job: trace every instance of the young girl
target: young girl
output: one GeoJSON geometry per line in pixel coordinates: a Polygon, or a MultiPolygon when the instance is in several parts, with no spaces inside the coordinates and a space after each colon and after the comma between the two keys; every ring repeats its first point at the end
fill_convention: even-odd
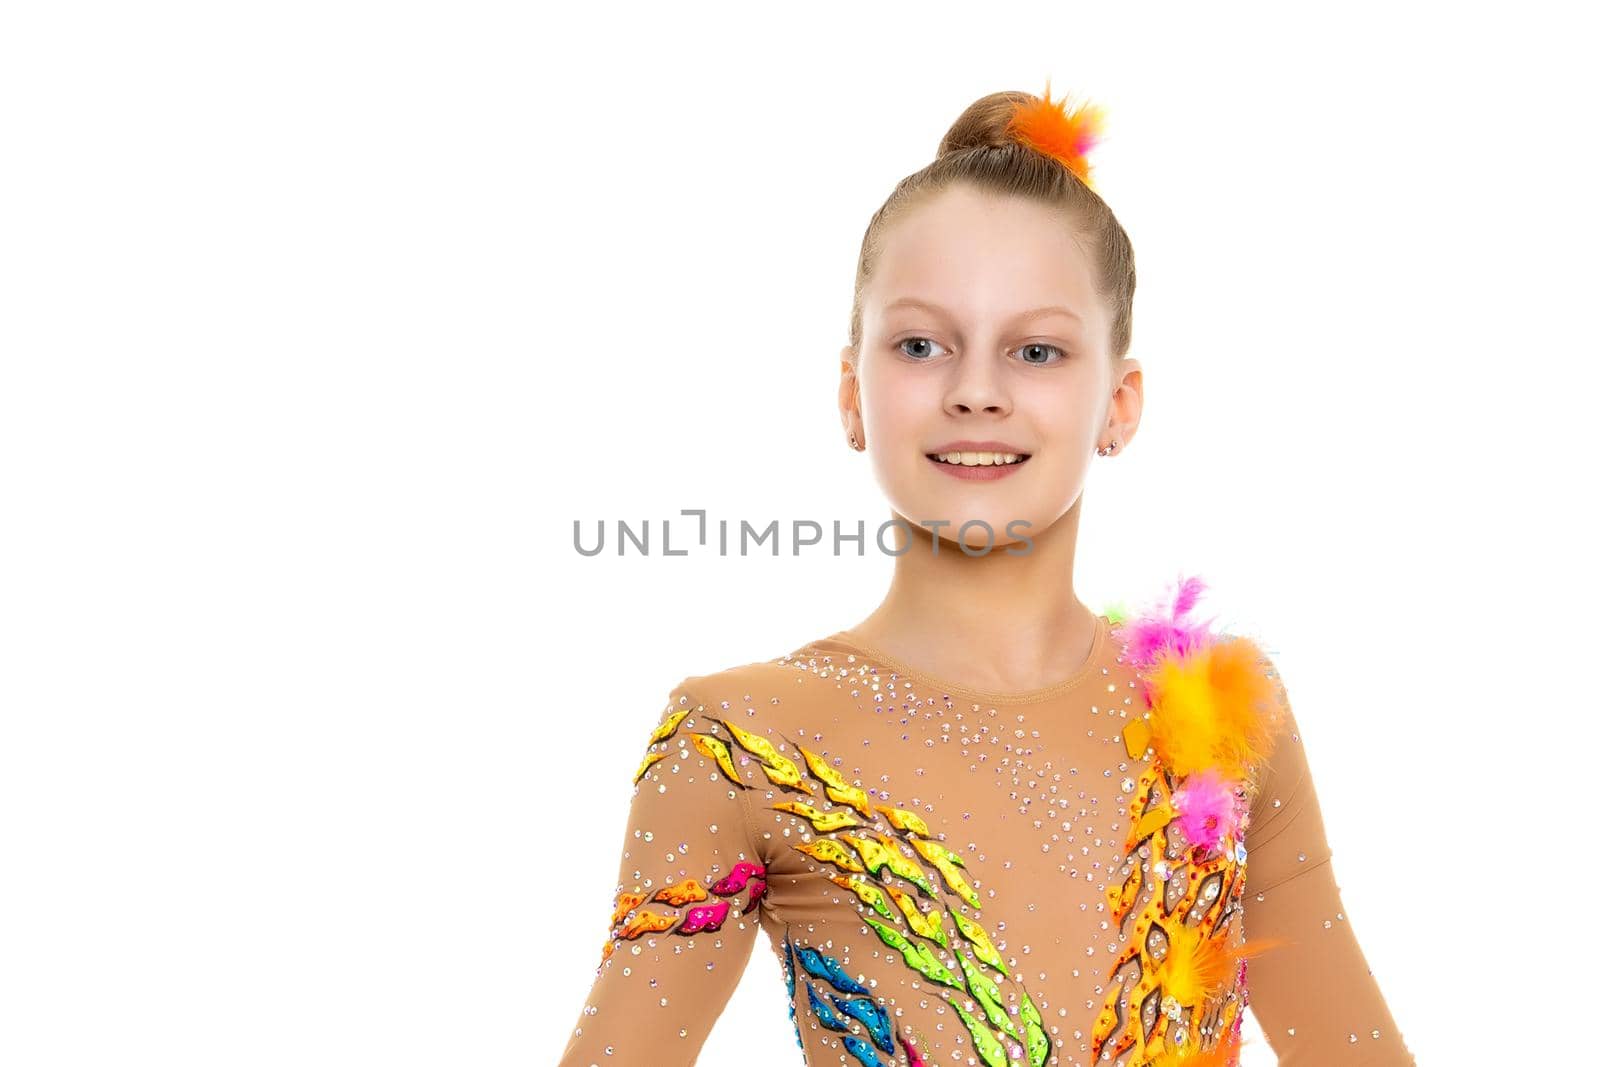
{"type": "Polygon", "coordinates": [[[778,1038],[749,1052],[748,1063],[954,1065],[1237,1064],[1242,1010],[1249,1003],[1281,1064],[1413,1063],[1342,908],[1315,791],[1288,698],[1270,660],[1250,638],[1217,632],[1194,613],[1205,584],[1189,577],[1139,614],[1090,612],[1072,592],[1081,491],[1089,462],[1126,449],[1140,422],[1143,372],[1128,355],[1135,276],[1132,246],[1112,212],[1093,189],[1085,156],[1099,134],[1099,109],[1054,101],[1046,94],[998,93],[977,100],[949,129],[932,164],[903,180],[871,221],[862,244],[839,396],[845,441],[867,455],[896,515],[894,579],[881,605],[861,622],[770,660],[685,679],[671,692],[641,750],[608,938],[562,1067],[690,1065],[745,969],[760,926],[782,965],[797,1051],[778,1038]]]}

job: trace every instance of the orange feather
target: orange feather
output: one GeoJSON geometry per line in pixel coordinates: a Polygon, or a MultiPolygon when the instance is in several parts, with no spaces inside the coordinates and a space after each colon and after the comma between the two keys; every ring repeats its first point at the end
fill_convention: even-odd
{"type": "MultiPolygon", "coordinates": [[[[1290,943],[1283,938],[1266,938],[1234,944],[1226,937],[1209,937],[1199,929],[1180,923],[1166,929],[1169,951],[1159,966],[1160,988],[1184,1005],[1199,1011],[1205,1002],[1228,991],[1238,970],[1240,961],[1253,958],[1270,949],[1290,943]]],[[[1230,1033],[1213,1049],[1201,1050],[1196,1042],[1169,1046],[1153,1060],[1153,1067],[1231,1067],[1239,1047],[1230,1033]]]]}
{"type": "Polygon", "coordinates": [[[1192,1044],[1168,1049],[1159,1054],[1152,1062],[1153,1067],[1234,1067],[1240,1044],[1230,1034],[1210,1050],[1202,1050],[1192,1044]]]}
{"type": "Polygon", "coordinates": [[[1185,656],[1160,655],[1150,671],[1152,741],[1161,759],[1175,774],[1185,777],[1207,767],[1215,767],[1226,781],[1244,781],[1273,750],[1285,713],[1275,679],[1266,676],[1266,657],[1251,639],[1239,637],[1210,643],[1185,656]]]}
{"type": "Polygon", "coordinates": [[[1043,98],[1015,105],[1007,128],[1015,140],[1059,161],[1093,189],[1087,154],[1101,140],[1104,124],[1104,109],[1087,101],[1069,109],[1066,99],[1051,101],[1048,79],[1043,98]]]}

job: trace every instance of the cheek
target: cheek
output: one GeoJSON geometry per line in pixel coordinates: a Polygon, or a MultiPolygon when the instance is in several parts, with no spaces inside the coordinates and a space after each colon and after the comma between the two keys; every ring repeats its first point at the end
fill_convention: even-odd
{"type": "Polygon", "coordinates": [[[1059,384],[1048,384],[1018,394],[1012,412],[1013,417],[1033,428],[1039,442],[1050,445],[1053,451],[1070,451],[1083,447],[1094,438],[1096,412],[1082,389],[1064,380],[1059,384]]]}
{"type": "Polygon", "coordinates": [[[935,375],[899,373],[899,368],[891,366],[874,368],[876,372],[863,381],[863,411],[869,434],[876,430],[881,438],[915,435],[923,423],[940,415],[942,390],[935,375]]]}

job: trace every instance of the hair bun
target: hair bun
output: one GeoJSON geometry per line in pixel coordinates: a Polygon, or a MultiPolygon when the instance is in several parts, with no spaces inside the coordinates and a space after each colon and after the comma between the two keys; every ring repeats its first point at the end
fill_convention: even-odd
{"type": "Polygon", "coordinates": [[[1016,143],[1057,161],[1093,189],[1088,153],[1101,139],[1104,126],[1104,109],[1087,101],[1070,107],[1067,98],[1052,101],[1048,78],[1043,97],[1016,91],[993,93],[974,102],[952,125],[940,143],[938,156],[976,148],[999,148],[1016,143]]]}

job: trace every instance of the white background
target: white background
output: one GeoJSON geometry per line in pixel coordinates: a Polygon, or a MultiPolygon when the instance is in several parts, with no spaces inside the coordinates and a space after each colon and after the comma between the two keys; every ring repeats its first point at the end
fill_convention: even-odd
{"type": "MultiPolygon", "coordinates": [[[[1108,108],[1095,178],[1138,248],[1134,351],[1147,377],[1145,421],[1127,453],[1091,464],[1076,588],[1092,607],[1151,595],[1180,570],[1205,576],[1221,621],[1261,635],[1289,685],[1318,782],[1347,913],[1420,1063],[1500,1063],[1514,1050],[1570,1050],[1553,1009],[1581,1010],[1593,727],[1595,252],[1592,47],[1562,5],[725,5],[274,4],[11,5],[0,19],[0,501],[0,714],[0,1060],[8,1064],[551,1064],[577,1020],[608,917],[631,773],[667,690],[682,677],[773,656],[863,618],[885,589],[884,556],[579,557],[572,520],[663,519],[700,506],[714,519],[879,521],[888,514],[861,456],[845,448],[833,405],[858,243],[870,214],[972,99],[1000,88],[1072,90],[1108,108]]],[[[761,943],[701,1062],[797,1062],[774,955],[761,943]]],[[[1258,1038],[1245,1063],[1273,1062],[1258,1038]]]]}

